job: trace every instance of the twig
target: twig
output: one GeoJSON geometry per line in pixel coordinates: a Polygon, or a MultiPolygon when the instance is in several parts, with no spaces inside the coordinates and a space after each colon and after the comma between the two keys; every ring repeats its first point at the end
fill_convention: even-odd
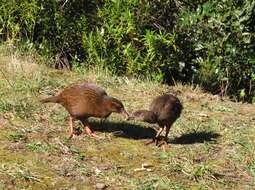
{"type": "Polygon", "coordinates": [[[63,8],[68,1],[69,0],[66,0],[61,7],[62,10],[63,8]]]}

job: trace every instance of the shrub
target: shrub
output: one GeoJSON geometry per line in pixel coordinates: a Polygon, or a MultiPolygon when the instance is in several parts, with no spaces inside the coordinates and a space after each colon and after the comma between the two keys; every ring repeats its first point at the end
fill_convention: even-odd
{"type": "Polygon", "coordinates": [[[218,93],[232,95],[243,98],[242,96],[244,96],[248,99],[255,95],[254,83],[255,65],[254,43],[254,27],[252,23],[254,24],[254,8],[255,2],[245,1],[226,0],[221,2],[215,1],[207,2],[201,5],[193,12],[181,12],[180,16],[181,20],[180,25],[180,30],[184,32],[193,42],[196,56],[192,61],[198,64],[198,71],[196,75],[196,80],[200,83],[208,90],[218,93]]]}
{"type": "Polygon", "coordinates": [[[255,94],[255,61],[254,44],[255,18],[254,9],[255,1],[246,0],[242,1],[238,0],[211,1],[201,0],[192,1],[170,0],[156,1],[142,0],[133,0],[129,1],[119,0],[96,1],[92,0],[82,0],[78,1],[72,0],[65,1],[49,0],[25,0],[21,1],[13,0],[0,0],[0,41],[11,41],[17,45],[33,46],[43,56],[53,59],[53,66],[60,58],[63,62],[74,61],[82,66],[96,65],[109,70],[114,74],[142,76],[171,84],[175,81],[200,84],[206,89],[216,94],[229,95],[239,99],[251,101],[255,94]]]}

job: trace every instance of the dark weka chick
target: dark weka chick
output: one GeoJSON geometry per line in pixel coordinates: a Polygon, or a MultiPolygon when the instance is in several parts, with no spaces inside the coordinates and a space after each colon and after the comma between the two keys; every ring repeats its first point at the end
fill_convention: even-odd
{"type": "Polygon", "coordinates": [[[149,110],[138,110],[131,114],[129,118],[129,119],[134,120],[147,122],[152,124],[157,123],[159,126],[159,130],[158,130],[156,135],[153,139],[153,140],[146,144],[148,144],[155,142],[157,146],[158,144],[160,136],[164,129],[166,131],[164,141],[165,139],[165,143],[167,143],[167,137],[170,129],[173,123],[180,117],[183,107],[181,103],[178,98],[170,94],[165,94],[155,98],[150,105],[149,110]]]}
{"type": "Polygon", "coordinates": [[[74,120],[80,120],[84,127],[86,134],[93,137],[98,137],[90,128],[88,121],[89,116],[90,117],[103,118],[107,118],[113,112],[120,113],[127,118],[129,116],[124,107],[121,101],[117,100],[117,99],[107,95],[105,90],[92,83],[85,83],[81,84],[77,84],[70,86],[66,88],[56,96],[49,97],[40,101],[43,103],[49,103],[47,102],[57,103],[61,104],[70,114],[69,121],[70,128],[69,139],[74,135],[74,120]]]}

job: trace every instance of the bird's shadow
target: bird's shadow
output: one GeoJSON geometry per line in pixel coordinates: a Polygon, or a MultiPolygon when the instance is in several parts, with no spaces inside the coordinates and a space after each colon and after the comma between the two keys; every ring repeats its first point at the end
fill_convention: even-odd
{"type": "Polygon", "coordinates": [[[115,136],[126,138],[134,139],[138,140],[139,139],[150,139],[154,137],[155,137],[156,133],[155,129],[148,127],[144,127],[140,125],[132,123],[122,122],[102,121],[104,122],[96,121],[91,121],[90,123],[93,129],[97,132],[102,132],[111,133],[115,136]]]}
{"type": "Polygon", "coordinates": [[[177,137],[169,141],[170,144],[193,144],[198,143],[211,142],[215,142],[221,135],[217,133],[211,132],[202,131],[200,132],[193,132],[186,134],[184,134],[179,137],[177,137]]]}
{"type": "MultiPolygon", "coordinates": [[[[154,128],[150,127],[146,127],[141,125],[128,122],[121,122],[103,121],[92,120],[90,123],[92,127],[95,131],[102,132],[111,133],[115,136],[121,137],[124,138],[128,138],[137,140],[142,139],[151,139],[156,136],[156,131],[154,128]]],[[[215,142],[221,135],[217,133],[213,132],[201,131],[199,132],[193,132],[181,135],[181,136],[168,141],[168,143],[173,144],[192,144],[208,142],[215,142]]]]}

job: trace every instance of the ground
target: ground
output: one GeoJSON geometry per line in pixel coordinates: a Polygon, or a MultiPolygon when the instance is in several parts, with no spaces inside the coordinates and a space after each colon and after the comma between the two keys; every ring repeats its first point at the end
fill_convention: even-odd
{"type": "MultiPolygon", "coordinates": [[[[255,105],[232,102],[226,97],[222,99],[204,92],[198,87],[181,85],[169,86],[160,84],[152,81],[110,76],[107,72],[99,69],[82,69],[78,67],[71,71],[61,71],[48,68],[31,56],[22,57],[8,52],[0,56],[0,144],[0,189],[8,189],[12,190],[29,189],[33,190],[68,189],[73,190],[103,188],[104,186],[108,189],[223,189],[255,189],[255,105]],[[39,99],[56,93],[70,84],[85,81],[93,82],[104,88],[108,94],[121,100],[129,112],[142,108],[146,109],[153,98],[158,95],[165,93],[171,93],[179,97],[184,107],[183,113],[170,130],[169,143],[164,149],[152,145],[148,146],[144,144],[156,134],[153,126],[142,122],[126,121],[119,114],[113,114],[105,121],[94,119],[90,120],[101,140],[96,140],[84,135],[77,136],[70,140],[68,138],[68,115],[64,108],[56,104],[40,104],[39,99]],[[149,164],[152,171],[134,171],[145,163],[149,164]]],[[[81,129],[81,124],[77,121],[76,126],[81,129]]]]}

